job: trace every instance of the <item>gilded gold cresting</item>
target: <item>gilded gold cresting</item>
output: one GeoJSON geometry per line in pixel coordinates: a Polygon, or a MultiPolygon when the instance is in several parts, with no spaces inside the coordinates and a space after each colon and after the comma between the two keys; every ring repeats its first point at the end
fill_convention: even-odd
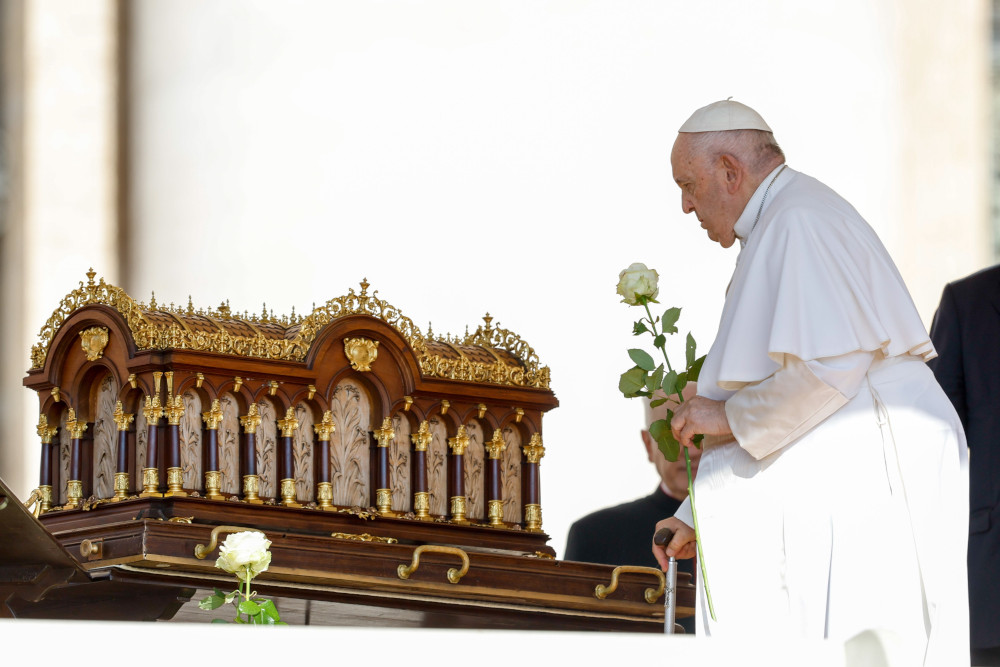
{"type": "Polygon", "coordinates": [[[411,440],[414,446],[414,451],[427,451],[433,436],[429,430],[429,424],[426,420],[421,422],[417,433],[411,434],[411,440]]]}
{"type": "Polygon", "coordinates": [[[345,338],[343,342],[346,356],[351,365],[352,369],[361,372],[370,372],[372,363],[376,361],[378,354],[379,341],[375,341],[362,337],[357,338],[345,338]]]}
{"type": "Polygon", "coordinates": [[[295,415],[295,407],[288,407],[286,411],[285,418],[277,421],[278,426],[281,430],[282,437],[293,437],[299,426],[299,422],[295,415]]]}
{"type": "Polygon", "coordinates": [[[548,389],[550,384],[550,370],[541,366],[533,349],[513,332],[493,325],[489,313],[483,318],[485,323],[462,340],[454,339],[448,343],[482,347],[495,359],[492,363],[472,362],[462,352],[457,359],[443,357],[428,350],[428,342],[446,341],[429,330],[426,336],[394,306],[377,297],[378,291],[368,295],[368,281],[362,281],[360,294],[349,288],[347,295],[333,299],[314,309],[308,317],[295,316],[276,318],[271,314],[235,316],[226,301],[216,309],[195,309],[190,304],[186,307],[164,307],[152,300],[149,305],[136,301],[120,288],[106,283],[102,277],[96,284],[90,271],[87,284],[82,283],[64,298],[39,332],[39,341],[31,350],[32,368],[42,368],[51,344],[63,323],[78,309],[92,305],[105,305],[117,311],[125,321],[139,350],[166,349],[187,349],[254,358],[303,361],[320,331],[333,320],[352,315],[367,315],[385,322],[402,335],[416,354],[421,371],[424,376],[482,383],[521,386],[548,389]],[[146,312],[169,312],[184,324],[183,316],[198,315],[214,323],[219,331],[197,331],[173,321],[168,325],[147,318],[146,312]],[[242,321],[255,330],[252,336],[231,335],[220,323],[231,320],[242,321]],[[252,324],[262,323],[286,327],[286,336],[269,337],[252,324]],[[496,353],[499,348],[506,351],[522,363],[507,362],[496,353]]]}
{"type": "Polygon", "coordinates": [[[95,326],[84,330],[79,333],[81,340],[81,345],[88,361],[95,361],[103,357],[103,352],[109,341],[109,331],[107,327],[95,326]]]}

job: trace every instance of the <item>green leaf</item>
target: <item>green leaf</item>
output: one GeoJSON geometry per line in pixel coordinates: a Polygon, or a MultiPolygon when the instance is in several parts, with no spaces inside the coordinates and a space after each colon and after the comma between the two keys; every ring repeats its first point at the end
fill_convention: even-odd
{"type": "Polygon", "coordinates": [[[636,367],[627,371],[621,375],[619,383],[619,390],[627,397],[635,397],[640,390],[644,388],[647,374],[643,369],[636,367]]]}
{"type": "Polygon", "coordinates": [[[686,340],[686,367],[692,366],[695,360],[696,348],[696,342],[690,332],[688,332],[686,340]]]}
{"type": "Polygon", "coordinates": [[[650,406],[651,408],[655,408],[661,405],[666,402],[667,398],[657,398],[659,399],[655,399],[650,402],[650,406]]]}
{"type": "Polygon", "coordinates": [[[696,434],[692,439],[693,443],[700,449],[701,447],[701,443],[704,439],[704,435],[702,434],[696,434]]]}
{"type": "Polygon", "coordinates": [[[637,366],[648,372],[654,370],[656,365],[652,357],[645,351],[641,349],[630,349],[628,352],[629,356],[637,366]]]}
{"type": "Polygon", "coordinates": [[[675,386],[675,390],[678,394],[682,393],[688,381],[688,375],[686,371],[678,374],[677,381],[675,386]]]}
{"type": "Polygon", "coordinates": [[[662,363],[647,377],[646,384],[646,388],[649,392],[653,392],[661,387],[664,369],[662,363]]]}
{"type": "Polygon", "coordinates": [[[676,371],[670,371],[665,375],[661,386],[664,393],[668,396],[678,393],[676,387],[678,377],[676,371]]]}
{"type": "Polygon", "coordinates": [[[205,610],[213,610],[218,608],[225,604],[225,598],[220,595],[212,595],[201,600],[198,604],[199,608],[205,610]]]}
{"type": "Polygon", "coordinates": [[[660,349],[663,349],[665,344],[665,337],[662,333],[657,335],[654,339],[654,346],[660,349]]]}
{"type": "Polygon", "coordinates": [[[258,602],[260,608],[263,613],[274,621],[280,620],[279,613],[272,600],[266,599],[258,602]]]}
{"type": "Polygon", "coordinates": [[[705,361],[706,355],[703,355],[694,361],[690,366],[688,370],[688,376],[691,381],[697,381],[700,374],[700,371],[705,361]]]}
{"type": "Polygon", "coordinates": [[[667,461],[673,462],[677,461],[680,449],[679,443],[672,437],[669,420],[657,420],[650,425],[649,431],[651,436],[657,443],[659,449],[667,461]]]}
{"type": "Polygon", "coordinates": [[[676,333],[678,330],[675,325],[679,318],[681,312],[681,308],[669,308],[664,313],[662,320],[662,329],[663,333],[676,333]]]}
{"type": "Polygon", "coordinates": [[[634,323],[633,331],[633,335],[640,335],[650,330],[645,325],[643,321],[638,321],[634,323]]]}
{"type": "Polygon", "coordinates": [[[259,605],[251,600],[244,600],[239,603],[238,608],[241,613],[252,615],[259,613],[260,609],[259,605]]]}

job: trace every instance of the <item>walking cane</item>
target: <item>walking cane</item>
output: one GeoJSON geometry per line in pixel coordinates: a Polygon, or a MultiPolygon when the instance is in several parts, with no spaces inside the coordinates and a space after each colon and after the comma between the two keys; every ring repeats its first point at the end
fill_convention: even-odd
{"type": "MultiPolygon", "coordinates": [[[[677,564],[675,557],[671,556],[668,563],[668,567],[665,574],[665,580],[664,603],[665,607],[664,628],[664,634],[675,634],[676,594],[677,564]]],[[[653,540],[654,544],[666,547],[674,536],[674,530],[664,527],[655,532],[653,540]]]]}

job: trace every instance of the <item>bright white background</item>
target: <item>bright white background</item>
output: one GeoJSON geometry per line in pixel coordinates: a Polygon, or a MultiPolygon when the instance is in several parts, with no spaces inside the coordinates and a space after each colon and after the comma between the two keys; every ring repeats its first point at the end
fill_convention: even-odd
{"type": "MultiPolygon", "coordinates": [[[[792,167],[818,177],[847,197],[884,237],[928,322],[944,283],[985,265],[987,69],[988,15],[981,0],[955,1],[943,16],[937,3],[896,0],[819,2],[716,0],[710,2],[596,0],[406,1],[136,0],[131,8],[128,169],[131,276],[122,285],[137,299],[210,306],[228,298],[234,310],[308,313],[313,304],[344,294],[363,278],[421,327],[461,335],[487,312],[531,344],[550,371],[560,406],[545,418],[542,493],[544,527],[560,555],[570,523],[585,512],[650,493],[657,480],[639,442],[642,408],[616,392],[635,316],[613,293],[620,269],[639,260],[661,271],[663,307],[682,306],[681,335],[691,329],[705,353],[712,339],[736,253],[710,243],[694,218],[683,216],[668,161],[676,129],[695,108],[731,96],[756,108],[773,127],[792,167]]],[[[59,253],[36,257],[26,279],[26,326],[34,332],[91,267],[117,281],[117,260],[93,225],[81,226],[88,210],[71,193],[92,193],[95,165],[84,160],[70,177],[30,171],[38,208],[54,211],[43,230],[29,202],[26,226],[44,236],[28,253],[58,241],[59,253]]],[[[82,118],[66,97],[39,96],[37,108],[54,110],[51,121],[28,108],[38,137],[58,137],[59,116],[82,118]]],[[[71,18],[39,26],[52,54],[80,30],[71,18]]],[[[29,427],[21,489],[34,487],[38,441],[29,427]]],[[[50,146],[48,159],[63,166],[76,155],[71,144],[50,146]]],[[[34,396],[26,396],[25,425],[38,418],[34,396]]],[[[63,3],[69,13],[87,4],[63,3]]]]}

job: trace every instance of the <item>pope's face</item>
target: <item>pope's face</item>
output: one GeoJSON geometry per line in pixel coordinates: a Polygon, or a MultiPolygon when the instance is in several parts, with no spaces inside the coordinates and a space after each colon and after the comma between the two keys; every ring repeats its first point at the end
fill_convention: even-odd
{"type": "Polygon", "coordinates": [[[684,213],[695,213],[703,228],[707,231],[709,238],[727,248],[735,242],[734,227],[741,211],[734,211],[734,199],[727,190],[726,171],[720,160],[710,164],[703,156],[693,154],[687,133],[679,133],[671,154],[671,161],[674,179],[682,191],[682,209],[684,213]]]}

